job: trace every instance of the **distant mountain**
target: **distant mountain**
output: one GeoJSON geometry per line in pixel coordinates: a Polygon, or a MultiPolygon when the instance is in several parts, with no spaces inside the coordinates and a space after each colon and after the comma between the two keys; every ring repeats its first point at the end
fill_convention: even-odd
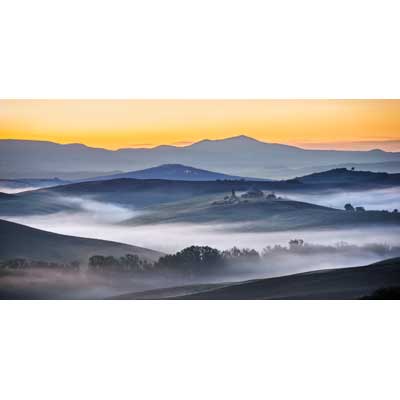
{"type": "Polygon", "coordinates": [[[258,178],[247,178],[220,173],[196,168],[189,166],[178,164],[166,164],[142,170],[116,174],[90,178],[86,181],[96,181],[126,178],[135,179],[161,179],[179,181],[177,180],[192,181],[205,181],[228,180],[242,180],[242,179],[255,181],[262,180],[258,178]]]}
{"type": "Polygon", "coordinates": [[[158,259],[162,253],[152,250],[120,243],[102,240],[90,239],[57,234],[33,228],[23,225],[3,220],[0,220],[0,260],[5,260],[15,258],[23,258],[34,260],[52,262],[70,262],[75,260],[86,262],[90,256],[96,254],[105,255],[122,256],[128,253],[132,254],[136,254],[140,257],[153,261],[158,259]]]}
{"type": "Polygon", "coordinates": [[[251,176],[259,178],[281,178],[297,176],[296,171],[303,168],[318,168],[323,166],[347,163],[379,163],[400,161],[400,153],[385,152],[381,150],[361,151],[308,150],[292,146],[262,142],[243,135],[221,140],[204,140],[185,147],[161,146],[153,148],[122,149],[115,151],[88,147],[81,144],[71,144],[63,145],[50,142],[19,140],[0,140],[0,169],[2,178],[38,177],[45,178],[57,176],[62,178],[73,175],[79,179],[94,176],[104,175],[104,171],[129,171],[149,168],[162,164],[182,164],[202,169],[219,171],[219,173],[237,176],[251,176]]]}

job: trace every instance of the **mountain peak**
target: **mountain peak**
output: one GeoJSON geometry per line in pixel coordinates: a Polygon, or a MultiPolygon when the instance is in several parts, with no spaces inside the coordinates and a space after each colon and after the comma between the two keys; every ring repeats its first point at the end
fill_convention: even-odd
{"type": "Polygon", "coordinates": [[[232,140],[249,141],[259,141],[249,136],[242,134],[240,135],[235,136],[228,138],[224,139],[227,140],[232,140]]]}
{"type": "Polygon", "coordinates": [[[258,141],[258,140],[251,137],[247,135],[243,134],[235,136],[234,136],[230,139],[250,140],[253,141],[258,141]]]}
{"type": "Polygon", "coordinates": [[[189,146],[189,147],[193,146],[210,144],[215,145],[219,143],[221,144],[225,143],[226,144],[232,143],[230,144],[236,144],[257,143],[263,143],[249,136],[245,135],[241,134],[243,135],[239,135],[231,137],[220,139],[205,139],[195,143],[189,146]]]}

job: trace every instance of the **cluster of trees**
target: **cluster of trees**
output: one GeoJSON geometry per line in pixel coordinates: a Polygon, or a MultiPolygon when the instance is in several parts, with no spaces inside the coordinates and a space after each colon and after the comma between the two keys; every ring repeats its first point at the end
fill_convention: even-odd
{"type": "Polygon", "coordinates": [[[163,256],[155,263],[154,268],[160,271],[172,271],[190,275],[214,272],[235,262],[254,262],[260,260],[260,255],[255,249],[241,249],[234,247],[231,249],[222,251],[206,246],[191,246],[180,251],[175,254],[163,256]]]}
{"type": "Polygon", "coordinates": [[[125,254],[127,255],[118,258],[111,256],[95,255],[89,258],[89,262],[88,266],[90,271],[105,272],[137,272],[147,270],[153,267],[153,264],[145,260],[140,259],[136,254],[125,254]]]}
{"type": "Polygon", "coordinates": [[[380,257],[394,257],[400,255],[400,247],[395,247],[384,244],[371,244],[359,246],[343,242],[332,245],[323,245],[309,244],[301,239],[292,239],[286,246],[278,245],[265,247],[261,252],[251,249],[241,249],[234,247],[228,250],[221,251],[207,246],[193,246],[183,249],[175,254],[163,256],[154,265],[154,269],[158,271],[177,272],[191,276],[204,273],[219,272],[222,268],[237,265],[253,265],[259,262],[273,261],[277,257],[293,255],[292,256],[327,254],[363,254],[367,252],[373,253],[380,257]]]}
{"type": "Polygon", "coordinates": [[[289,246],[278,245],[265,247],[261,254],[262,258],[271,258],[275,256],[283,256],[288,255],[299,256],[303,255],[332,254],[330,255],[338,254],[347,255],[364,254],[368,253],[377,255],[379,258],[392,257],[398,257],[400,254],[400,246],[393,246],[383,243],[372,243],[361,245],[350,244],[345,242],[340,242],[333,245],[312,244],[306,243],[300,239],[290,240],[289,246]]]}
{"type": "Polygon", "coordinates": [[[366,211],[364,207],[358,206],[360,207],[353,207],[353,205],[349,203],[348,203],[346,204],[345,204],[344,208],[347,212],[348,211],[365,212],[366,211]]]}
{"type": "Polygon", "coordinates": [[[154,265],[155,269],[168,272],[174,271],[190,275],[201,272],[208,272],[212,269],[222,264],[223,259],[220,251],[208,246],[191,246],[174,254],[163,256],[154,265]]]}
{"type": "MultiPolygon", "coordinates": [[[[276,257],[291,255],[295,256],[327,253],[332,254],[338,253],[349,254],[359,251],[363,252],[368,251],[383,257],[400,256],[400,247],[392,247],[382,244],[372,244],[361,246],[351,245],[344,242],[332,246],[308,244],[301,239],[294,239],[289,241],[287,246],[278,245],[265,247],[260,253],[254,249],[234,247],[223,251],[207,246],[190,246],[176,253],[160,257],[158,261],[154,263],[141,259],[137,254],[130,254],[120,257],[97,255],[90,257],[88,264],[89,271],[98,272],[147,272],[167,273],[172,272],[188,276],[215,273],[226,267],[237,265],[241,266],[255,264],[261,261],[272,260],[276,257]]],[[[33,261],[22,258],[17,258],[0,262],[0,270],[11,269],[23,269],[36,268],[69,271],[79,271],[81,266],[78,261],[67,263],[56,263],[41,261],[33,261]]]]}
{"type": "MultiPolygon", "coordinates": [[[[344,209],[347,211],[365,212],[366,210],[365,208],[360,206],[358,207],[354,207],[351,203],[347,203],[346,205],[345,203],[344,209]]],[[[398,213],[398,209],[394,209],[392,212],[396,214],[398,213]]],[[[389,213],[389,211],[387,210],[381,210],[382,212],[389,213]]]]}
{"type": "Polygon", "coordinates": [[[48,269],[68,271],[79,271],[80,267],[80,263],[78,261],[74,261],[69,263],[59,263],[42,261],[34,260],[29,260],[22,258],[15,258],[0,262],[0,269],[4,270],[8,269],[13,270],[40,269],[48,269]]]}

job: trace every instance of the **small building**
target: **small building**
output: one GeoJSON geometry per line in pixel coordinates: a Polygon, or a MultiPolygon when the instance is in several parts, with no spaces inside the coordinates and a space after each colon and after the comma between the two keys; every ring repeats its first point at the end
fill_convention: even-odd
{"type": "Polygon", "coordinates": [[[357,212],[365,212],[366,211],[364,207],[358,206],[360,207],[356,207],[355,210],[357,212]]]}
{"type": "Polygon", "coordinates": [[[217,201],[212,202],[213,205],[218,205],[235,204],[240,203],[240,199],[239,198],[236,194],[234,189],[232,189],[231,194],[231,195],[224,196],[223,200],[217,201]]]}
{"type": "Polygon", "coordinates": [[[241,197],[245,199],[256,198],[263,198],[264,196],[264,192],[256,188],[252,188],[241,196],[241,197]]]}

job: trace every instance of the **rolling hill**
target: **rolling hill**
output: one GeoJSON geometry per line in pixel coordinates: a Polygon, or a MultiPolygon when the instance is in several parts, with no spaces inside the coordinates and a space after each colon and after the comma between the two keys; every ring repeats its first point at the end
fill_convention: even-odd
{"type": "Polygon", "coordinates": [[[343,168],[338,168],[330,170],[312,174],[297,178],[302,183],[319,185],[323,188],[327,186],[331,188],[344,188],[349,187],[353,189],[360,187],[365,189],[371,186],[375,188],[379,187],[398,186],[400,185],[400,174],[391,174],[383,172],[359,171],[343,168]]]}
{"type": "MultiPolygon", "coordinates": [[[[0,216],[47,214],[63,211],[83,211],[84,201],[112,204],[136,211],[143,210],[150,211],[151,217],[158,215],[160,222],[169,218],[177,220],[208,220],[221,218],[218,214],[223,213],[227,220],[241,220],[245,211],[250,220],[257,214],[262,221],[273,208],[260,204],[242,204],[234,209],[230,206],[211,207],[211,203],[228,195],[234,190],[241,193],[253,188],[261,189],[267,193],[275,191],[281,195],[289,197],[296,194],[315,194],[319,195],[324,193],[358,191],[391,187],[398,187],[400,183],[400,175],[336,169],[285,181],[230,181],[226,180],[216,181],[175,181],[152,179],[123,179],[83,182],[24,192],[13,195],[0,195],[0,216]]],[[[367,212],[366,216],[343,214],[340,210],[339,220],[353,221],[353,219],[375,221],[380,220],[388,222],[395,221],[397,217],[388,216],[382,213],[367,212]]],[[[283,202],[273,206],[277,211],[284,209],[283,202]]],[[[291,203],[291,207],[295,207],[295,203],[291,203]]],[[[315,208],[315,212],[321,208],[315,208]]],[[[308,218],[304,214],[303,219],[308,218]]]]}
{"type": "Polygon", "coordinates": [[[128,253],[135,254],[142,258],[152,261],[156,260],[163,254],[156,251],[120,243],[102,240],[90,239],[57,234],[32,228],[27,226],[3,220],[0,220],[0,260],[19,258],[52,262],[67,262],[76,261],[86,262],[90,256],[96,254],[103,255],[122,256],[128,253]]]}
{"type": "Polygon", "coordinates": [[[382,261],[368,266],[315,271],[273,278],[252,280],[250,281],[220,284],[208,284],[192,285],[133,293],[129,293],[115,297],[115,299],[174,299],[197,300],[246,300],[281,299],[358,299],[369,295],[378,289],[387,287],[400,286],[400,258],[382,261]]]}
{"type": "Polygon", "coordinates": [[[242,135],[220,140],[204,140],[184,147],[162,146],[151,148],[132,148],[113,151],[97,148],[93,148],[80,144],[71,144],[63,145],[51,142],[19,140],[0,140],[0,168],[3,178],[39,177],[46,178],[57,176],[62,178],[69,177],[73,174],[78,178],[91,177],[117,170],[128,171],[147,168],[162,164],[177,164],[190,165],[195,168],[218,171],[222,173],[237,176],[253,176],[259,178],[278,178],[296,177],[296,169],[308,167],[316,168],[329,165],[348,163],[376,163],[400,161],[400,153],[392,153],[379,150],[363,151],[308,150],[293,146],[262,142],[242,135]]]}
{"type": "Polygon", "coordinates": [[[132,218],[123,223],[127,225],[155,224],[166,223],[186,223],[223,225],[225,229],[244,232],[264,232],[309,229],[323,229],[332,228],[339,229],[347,227],[360,227],[370,225],[400,226],[400,214],[378,211],[351,212],[288,199],[269,201],[264,200],[244,202],[236,204],[214,204],[207,195],[202,198],[198,198],[187,201],[178,202],[173,204],[160,205],[157,209],[132,218]]]}

